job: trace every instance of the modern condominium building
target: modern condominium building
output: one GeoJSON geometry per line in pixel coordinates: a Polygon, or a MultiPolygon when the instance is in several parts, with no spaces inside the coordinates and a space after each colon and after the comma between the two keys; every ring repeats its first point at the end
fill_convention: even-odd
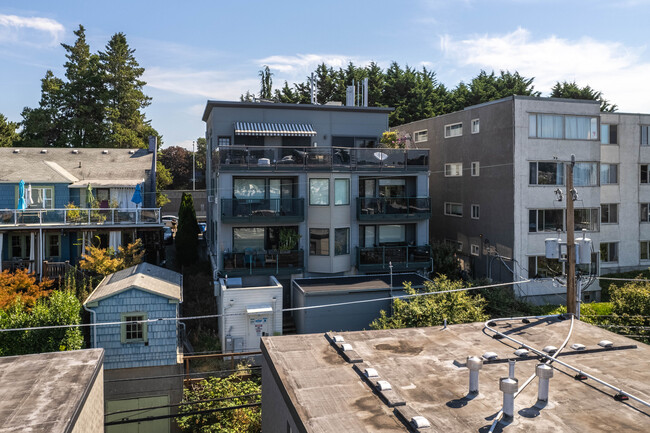
{"type": "MultiPolygon", "coordinates": [[[[516,286],[517,295],[539,302],[558,302],[565,298],[566,289],[550,277],[562,274],[562,263],[545,258],[545,239],[566,231],[566,174],[571,155],[575,155],[574,182],[577,197],[574,201],[576,237],[585,229],[594,246],[591,266],[579,266],[584,275],[645,268],[650,264],[650,229],[648,207],[650,200],[650,149],[647,145],[650,115],[600,113],[598,102],[516,96],[466,108],[462,111],[398,126],[399,135],[431,151],[430,192],[433,204],[430,231],[432,239],[453,243],[461,253],[464,263],[476,277],[486,276],[501,281],[516,281],[526,278],[539,278],[535,282],[516,286]]],[[[591,284],[583,295],[587,301],[599,298],[598,284],[591,284]]]]}
{"type": "Polygon", "coordinates": [[[287,282],[293,276],[329,276],[362,273],[388,273],[391,265],[395,271],[430,268],[429,223],[431,205],[429,197],[429,150],[379,148],[381,134],[388,129],[389,108],[352,107],[339,105],[307,105],[255,102],[234,102],[208,101],[203,117],[207,125],[208,159],[208,243],[214,270],[230,277],[249,275],[277,275],[280,282],[287,282]]]}

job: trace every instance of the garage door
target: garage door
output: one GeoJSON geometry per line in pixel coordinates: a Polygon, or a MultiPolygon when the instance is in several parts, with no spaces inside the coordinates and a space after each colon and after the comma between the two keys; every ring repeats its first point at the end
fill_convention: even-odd
{"type": "MultiPolygon", "coordinates": [[[[169,405],[169,396],[158,396],[154,397],[146,397],[134,399],[114,400],[110,400],[106,401],[106,414],[114,414],[106,416],[105,420],[106,422],[167,415],[171,412],[168,407],[153,409],[147,409],[147,408],[163,406],[169,405]]],[[[157,420],[133,423],[120,424],[105,427],[106,433],[153,433],[158,432],[165,433],[169,433],[170,429],[170,419],[157,420]]]]}

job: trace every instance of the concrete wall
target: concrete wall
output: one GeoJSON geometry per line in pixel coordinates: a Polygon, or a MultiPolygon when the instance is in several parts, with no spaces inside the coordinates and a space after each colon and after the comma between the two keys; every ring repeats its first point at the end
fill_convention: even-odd
{"type": "Polygon", "coordinates": [[[305,432],[303,428],[299,428],[292,413],[288,407],[291,403],[281,382],[273,372],[272,368],[269,364],[266,352],[262,359],[262,431],[267,432],[290,432],[292,433],[305,432]]]}
{"type": "Polygon", "coordinates": [[[87,396],[82,409],[71,431],[73,433],[104,433],[104,373],[103,368],[101,368],[87,396]]]}
{"type": "MultiPolygon", "coordinates": [[[[379,317],[381,309],[390,314],[391,300],[386,300],[379,301],[308,310],[300,310],[293,312],[296,328],[298,334],[321,333],[331,331],[357,331],[370,329],[370,323],[379,317]]],[[[334,291],[325,293],[306,293],[293,285],[295,307],[305,307],[366,300],[389,298],[391,293],[388,289],[351,292],[343,291],[338,292],[334,291]]],[[[400,296],[406,293],[402,290],[393,290],[391,296],[400,296]]]]}
{"type": "MultiPolygon", "coordinates": [[[[128,343],[121,343],[121,325],[96,326],[97,345],[95,345],[92,332],[90,337],[94,347],[100,347],[105,348],[104,366],[106,370],[118,368],[127,368],[151,366],[176,365],[178,361],[178,325],[175,321],[148,322],[148,342],[128,343]]],[[[96,317],[97,322],[120,322],[122,313],[135,312],[147,312],[147,319],[178,317],[178,303],[169,303],[170,299],[134,288],[100,301],[98,306],[91,309],[97,312],[96,317]]]]}

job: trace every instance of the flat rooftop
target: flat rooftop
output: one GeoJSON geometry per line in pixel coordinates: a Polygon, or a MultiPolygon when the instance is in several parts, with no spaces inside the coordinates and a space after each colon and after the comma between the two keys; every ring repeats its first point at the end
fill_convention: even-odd
{"type": "MultiPolygon", "coordinates": [[[[380,290],[388,290],[391,286],[391,278],[389,274],[383,275],[344,276],[340,277],[306,278],[295,279],[294,282],[304,293],[331,292],[375,291],[380,290]]],[[[414,288],[422,287],[427,279],[415,273],[402,273],[398,274],[393,274],[393,278],[392,288],[402,289],[405,282],[411,282],[414,288]]]]}
{"type": "Polygon", "coordinates": [[[5,357],[0,357],[0,432],[36,432],[59,433],[68,432],[78,416],[90,390],[101,370],[104,353],[103,348],[5,357]]]}
{"type": "MultiPolygon", "coordinates": [[[[409,431],[396,414],[399,407],[415,411],[429,420],[432,426],[419,432],[488,432],[495,417],[502,407],[503,394],[499,390],[499,378],[508,376],[508,362],[485,363],[480,373],[480,395],[468,399],[468,370],[464,366],[467,356],[479,356],[488,351],[495,352],[500,360],[513,357],[518,345],[506,339],[494,339],[481,323],[438,327],[336,333],[352,346],[362,364],[348,363],[324,334],[262,337],[262,351],[287,405],[294,406],[306,432],[400,432],[409,431]],[[393,408],[387,405],[355,369],[354,365],[360,366],[362,372],[369,367],[375,368],[382,380],[387,380],[406,405],[393,408]]],[[[542,408],[537,407],[538,378],[534,379],[515,400],[515,415],[511,425],[497,425],[496,432],[650,432],[650,408],[632,400],[620,402],[613,399],[614,391],[591,380],[577,381],[572,370],[555,363],[548,404],[542,408]]],[[[560,354],[559,359],[646,401],[650,401],[650,346],[576,320],[566,349],[560,354]],[[597,344],[606,338],[615,344],[612,349],[603,349],[597,344]],[[585,344],[586,351],[577,351],[570,348],[573,343],[585,344]],[[623,348],[635,344],[636,348],[623,348]]],[[[519,320],[500,322],[495,328],[539,350],[548,345],[559,347],[568,335],[571,320],[533,319],[527,324],[519,320]]],[[[535,356],[516,362],[516,377],[521,385],[530,377],[539,361],[535,356]]]]}

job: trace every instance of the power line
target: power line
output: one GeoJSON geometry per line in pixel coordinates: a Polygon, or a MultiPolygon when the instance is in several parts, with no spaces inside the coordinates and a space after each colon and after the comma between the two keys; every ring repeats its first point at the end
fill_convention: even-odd
{"type": "MultiPolygon", "coordinates": [[[[105,322],[84,324],[52,325],[35,327],[13,328],[6,328],[0,329],[0,332],[19,331],[28,331],[56,329],[78,328],[96,326],[115,326],[124,324],[145,323],[156,323],[173,321],[173,322],[216,318],[223,317],[230,317],[247,316],[246,312],[240,313],[230,313],[183,317],[166,317],[154,319],[148,319],[136,321],[125,321],[105,322]]],[[[276,311],[276,313],[309,310],[359,304],[393,300],[396,299],[406,299],[415,297],[459,292],[507,286],[512,285],[529,283],[533,281],[529,279],[520,281],[503,283],[446,290],[402,295],[371,299],[311,306],[287,308],[276,311]]]]}
{"type": "Polygon", "coordinates": [[[596,279],[603,280],[622,281],[631,281],[646,282],[650,282],[650,279],[645,279],[629,278],[631,279],[626,278],[622,278],[604,277],[596,277],[596,279]]]}
{"type": "MultiPolygon", "coordinates": [[[[249,366],[238,369],[215,370],[204,372],[197,372],[180,374],[168,375],[156,376],[128,378],[118,379],[104,380],[104,383],[111,383],[132,381],[139,380],[146,380],[163,379],[179,377],[183,377],[195,375],[208,375],[220,373],[229,373],[238,372],[244,370],[260,370],[262,366],[249,366]]],[[[237,356],[238,352],[233,352],[232,355],[237,356]]]]}
{"type": "Polygon", "coordinates": [[[216,412],[220,412],[230,410],[234,410],[244,408],[254,407],[261,406],[261,403],[250,403],[241,405],[210,409],[208,410],[195,411],[178,414],[155,416],[142,418],[122,420],[116,421],[105,422],[104,426],[118,425],[132,423],[137,423],[158,420],[162,419],[179,418],[194,415],[198,415],[216,412]]]}
{"type": "Polygon", "coordinates": [[[261,396],[261,393],[251,393],[253,394],[248,394],[233,396],[219,398],[200,400],[181,402],[183,403],[172,404],[150,407],[118,411],[105,414],[105,417],[118,414],[124,413],[144,411],[167,408],[174,407],[184,406],[188,406],[193,404],[213,402],[229,400],[240,398],[250,397],[257,396],[261,396]]]}

